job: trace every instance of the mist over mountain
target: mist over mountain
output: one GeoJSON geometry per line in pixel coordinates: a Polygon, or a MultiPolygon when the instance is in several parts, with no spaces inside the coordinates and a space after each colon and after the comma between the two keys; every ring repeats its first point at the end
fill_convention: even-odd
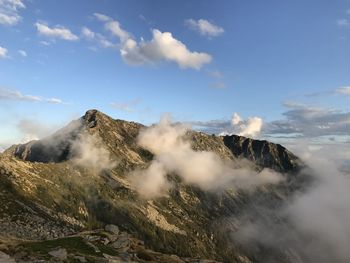
{"type": "Polygon", "coordinates": [[[303,154],[303,161],[281,145],[251,139],[236,135],[218,136],[193,131],[188,126],[174,122],[165,115],[158,124],[147,127],[137,123],[114,119],[96,110],[88,110],[84,116],[45,138],[10,147],[0,155],[2,207],[0,211],[1,250],[17,261],[34,262],[39,259],[53,259],[73,262],[80,256],[91,262],[113,262],[108,260],[132,261],[177,262],[212,262],[199,260],[204,258],[221,262],[346,262],[348,258],[346,247],[348,214],[345,210],[348,198],[347,189],[348,181],[337,168],[324,162],[320,154],[317,164],[311,155],[303,154]],[[110,230],[102,230],[111,224],[120,231],[112,237],[110,230]],[[65,255],[62,260],[53,255],[57,249],[65,255]],[[314,223],[319,216],[325,219],[314,223]],[[335,193],[343,199],[339,202],[335,193]],[[329,253],[322,252],[326,247],[329,253]]]}

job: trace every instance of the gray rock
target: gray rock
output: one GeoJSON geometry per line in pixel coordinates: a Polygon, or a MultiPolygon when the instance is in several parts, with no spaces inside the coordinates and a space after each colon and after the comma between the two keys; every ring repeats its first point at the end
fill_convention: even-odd
{"type": "Polygon", "coordinates": [[[110,224],[108,225],[106,225],[105,228],[106,231],[111,233],[117,235],[119,234],[119,230],[118,226],[110,224]]]}
{"type": "Polygon", "coordinates": [[[86,258],[82,256],[75,256],[74,258],[78,260],[82,263],[83,263],[87,262],[86,258]]]}
{"type": "Polygon", "coordinates": [[[63,261],[67,259],[67,253],[66,249],[62,248],[59,248],[55,250],[49,252],[48,254],[63,261]]]}
{"type": "Polygon", "coordinates": [[[0,263],[16,263],[16,261],[8,255],[5,253],[0,251],[0,263]]]}

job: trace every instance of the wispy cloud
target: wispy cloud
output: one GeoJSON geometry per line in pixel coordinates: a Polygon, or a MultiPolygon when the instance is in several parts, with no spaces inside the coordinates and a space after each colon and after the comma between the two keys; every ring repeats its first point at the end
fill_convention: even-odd
{"type": "MultiPolygon", "coordinates": [[[[82,37],[89,41],[96,41],[101,47],[106,48],[115,48],[118,46],[109,40],[103,35],[99,33],[97,33],[93,31],[87,27],[83,27],[81,33],[82,37]]],[[[95,48],[94,46],[94,50],[97,50],[96,46],[95,48]]]]}
{"type": "Polygon", "coordinates": [[[265,133],[276,134],[299,134],[305,137],[315,137],[328,135],[332,136],[337,135],[346,135],[350,134],[350,112],[345,112],[335,109],[315,107],[293,102],[285,102],[284,105],[288,110],[283,113],[285,119],[270,122],[266,127],[265,133]]]}
{"type": "Polygon", "coordinates": [[[86,27],[83,27],[81,32],[83,37],[85,37],[87,39],[94,39],[96,34],[93,31],[86,27]]]}
{"type": "Polygon", "coordinates": [[[204,36],[211,37],[216,37],[224,33],[224,29],[223,28],[212,23],[207,20],[203,19],[196,20],[192,19],[189,19],[185,20],[185,25],[189,28],[195,31],[204,36]]]}
{"type": "Polygon", "coordinates": [[[25,6],[22,0],[1,0],[0,3],[0,24],[9,26],[16,25],[22,18],[19,14],[20,9],[24,9],[26,7],[25,6]]]}
{"type": "Polygon", "coordinates": [[[135,107],[140,104],[141,100],[139,99],[135,99],[127,102],[114,102],[110,103],[110,106],[113,108],[117,109],[121,111],[128,112],[128,113],[133,112],[135,111],[135,107]]]}
{"type": "Polygon", "coordinates": [[[346,95],[350,96],[350,86],[346,86],[346,87],[337,88],[335,92],[338,94],[345,95],[346,95]]]}
{"type": "Polygon", "coordinates": [[[131,33],[123,29],[118,21],[114,20],[107,16],[102,14],[95,14],[98,20],[105,22],[105,29],[107,30],[119,39],[120,43],[120,52],[123,59],[127,64],[134,65],[152,64],[164,61],[176,63],[180,68],[190,68],[199,70],[202,66],[211,62],[212,58],[208,53],[200,52],[190,51],[184,43],[173,37],[173,35],[169,32],[162,32],[157,29],[152,29],[152,40],[146,41],[141,38],[140,42],[135,41],[131,33]]]}
{"type": "Polygon", "coordinates": [[[99,13],[95,13],[93,14],[99,21],[106,22],[112,20],[109,16],[99,13]]]}
{"type": "Polygon", "coordinates": [[[40,96],[32,95],[27,95],[23,94],[19,91],[10,89],[2,88],[0,88],[0,100],[18,101],[37,102],[45,102],[53,104],[65,104],[61,99],[55,98],[45,98],[40,96]]]}
{"type": "Polygon", "coordinates": [[[55,39],[57,38],[60,39],[70,41],[75,41],[79,39],[78,36],[77,36],[71,32],[68,28],[61,26],[58,25],[54,27],[50,27],[46,24],[41,22],[37,22],[36,24],[35,22],[35,27],[36,27],[39,34],[40,35],[55,39]]]}
{"type": "Polygon", "coordinates": [[[347,19],[338,19],[336,22],[337,25],[341,27],[345,27],[350,26],[350,21],[347,19]]]}
{"type": "Polygon", "coordinates": [[[23,57],[27,57],[28,56],[26,51],[24,50],[18,50],[18,53],[23,57]]]}
{"type": "Polygon", "coordinates": [[[8,56],[8,50],[5,48],[0,46],[0,59],[7,58],[8,56]]]}
{"type": "Polygon", "coordinates": [[[209,84],[210,89],[211,88],[218,89],[225,89],[227,87],[225,82],[224,81],[224,77],[223,73],[218,70],[208,70],[207,73],[210,77],[214,79],[215,81],[209,84]]]}
{"type": "Polygon", "coordinates": [[[120,41],[124,43],[126,41],[131,38],[131,35],[126,30],[122,29],[120,24],[118,21],[112,20],[110,21],[108,21],[105,25],[105,29],[112,33],[112,34],[120,39],[120,41]]]}

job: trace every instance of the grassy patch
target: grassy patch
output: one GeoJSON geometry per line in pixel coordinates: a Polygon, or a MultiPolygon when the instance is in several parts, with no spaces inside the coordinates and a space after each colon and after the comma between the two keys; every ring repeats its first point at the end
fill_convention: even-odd
{"type": "Polygon", "coordinates": [[[51,251],[59,247],[64,248],[66,249],[68,253],[72,253],[86,255],[95,255],[99,257],[100,253],[96,253],[94,249],[84,242],[83,238],[79,237],[70,237],[68,238],[64,238],[60,239],[43,241],[39,242],[27,243],[23,245],[25,249],[29,252],[31,252],[45,256],[51,251]]]}

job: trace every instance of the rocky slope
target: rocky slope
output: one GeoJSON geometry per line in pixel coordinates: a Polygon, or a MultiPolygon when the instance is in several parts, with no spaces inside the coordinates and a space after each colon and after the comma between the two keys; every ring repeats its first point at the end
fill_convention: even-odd
{"type": "MultiPolygon", "coordinates": [[[[14,145],[0,155],[0,230],[4,252],[17,255],[26,242],[42,240],[63,239],[73,235],[82,236],[81,231],[98,229],[107,224],[117,225],[124,232],[144,242],[145,249],[151,249],[159,253],[177,255],[175,262],[186,262],[185,258],[205,258],[225,262],[266,262],[266,255],[278,262],[294,262],[296,256],[281,249],[259,248],[259,250],[237,243],[234,236],[244,215],[264,217],[271,216],[265,211],[280,206],[297,191],[302,187],[303,177],[296,172],[303,166],[298,158],[281,146],[263,141],[257,141],[238,136],[230,136],[220,137],[192,131],[185,136],[190,140],[194,150],[214,152],[224,160],[240,163],[241,159],[247,160],[245,164],[258,170],[264,167],[270,167],[283,174],[285,180],[274,186],[264,186],[252,191],[243,191],[230,188],[217,192],[204,191],[197,187],[186,184],[175,174],[168,174],[174,185],[167,196],[155,199],[144,199],[135,191],[128,178],[128,174],[132,171],[146,167],[154,157],[153,153],[139,146],[137,140],[138,133],[146,127],[141,124],[119,120],[115,120],[96,110],[90,110],[80,119],[71,123],[51,136],[39,141],[35,141],[22,145],[14,145]],[[94,140],[95,148],[85,148],[85,152],[102,157],[107,154],[110,158],[107,164],[101,157],[96,163],[82,164],[78,149],[81,149],[81,142],[87,135],[94,140]]],[[[134,257],[133,261],[173,262],[161,260],[156,256],[146,257],[150,260],[134,257]]],[[[49,260],[50,256],[44,253],[34,253],[36,257],[49,260]]],[[[57,249],[62,248],[68,250],[63,245],[57,245],[57,249]]],[[[80,256],[80,252],[71,256],[80,256]]]]}

